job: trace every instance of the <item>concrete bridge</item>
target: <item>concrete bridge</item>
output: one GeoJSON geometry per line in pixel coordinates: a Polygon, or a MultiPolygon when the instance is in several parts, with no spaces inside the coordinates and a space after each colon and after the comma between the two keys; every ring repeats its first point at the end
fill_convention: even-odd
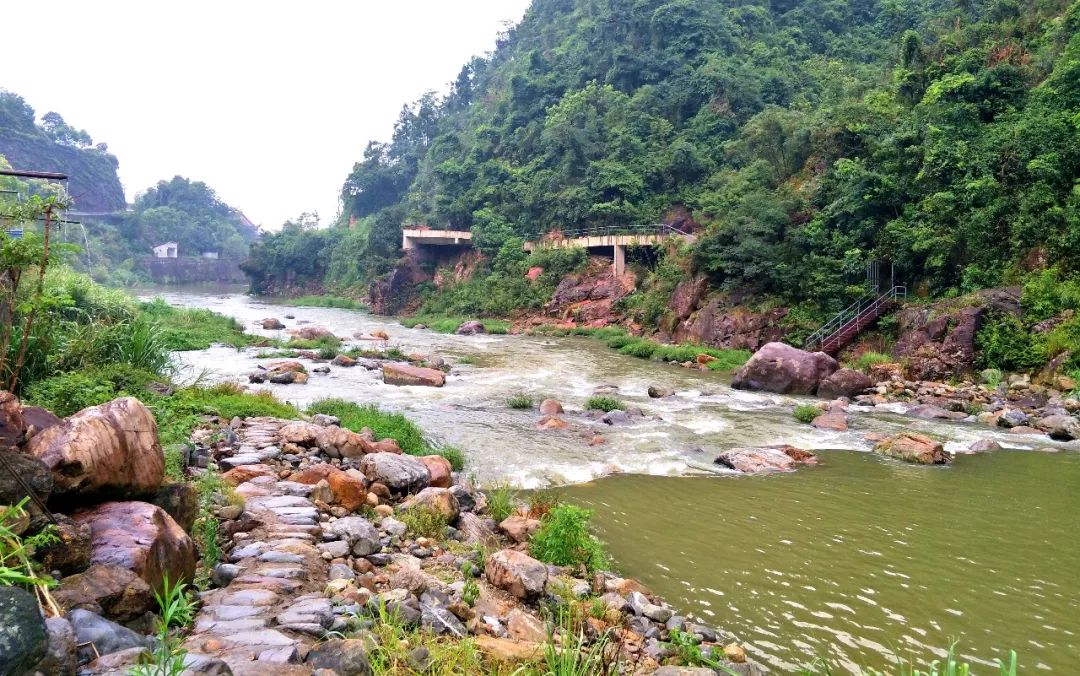
{"type": "MultiPolygon", "coordinates": [[[[525,241],[523,249],[532,252],[539,249],[583,248],[591,252],[611,253],[615,275],[621,275],[625,270],[626,248],[630,246],[658,246],[668,237],[673,235],[691,241],[693,236],[666,225],[650,225],[646,226],[602,227],[553,233],[537,241],[525,241]]],[[[429,246],[471,246],[472,233],[468,231],[434,230],[415,228],[403,230],[403,250],[429,246]]]]}

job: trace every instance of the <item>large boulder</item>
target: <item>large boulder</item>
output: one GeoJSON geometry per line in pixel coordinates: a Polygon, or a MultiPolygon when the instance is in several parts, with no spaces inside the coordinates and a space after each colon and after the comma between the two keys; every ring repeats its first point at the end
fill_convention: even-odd
{"type": "Polygon", "coordinates": [[[429,455],[427,456],[419,456],[419,460],[423,463],[428,470],[430,475],[429,485],[434,487],[443,488],[450,488],[452,483],[452,466],[449,460],[442,456],[438,455],[429,455]]]}
{"type": "Polygon", "coordinates": [[[817,396],[827,399],[835,399],[841,397],[852,398],[873,386],[873,382],[865,373],[849,368],[840,368],[822,380],[818,385],[817,396]]]}
{"type": "MultiPolygon", "coordinates": [[[[0,505],[7,506],[17,505],[23,499],[28,497],[24,485],[25,484],[43,501],[47,500],[53,488],[53,478],[50,468],[38,459],[26,454],[1,450],[2,462],[0,466],[0,505]]],[[[44,515],[33,501],[28,501],[25,506],[33,520],[45,519],[44,515]]]]}
{"type": "Polygon", "coordinates": [[[414,493],[428,486],[430,482],[431,475],[425,464],[419,459],[413,456],[380,452],[365,455],[361,461],[360,468],[370,482],[379,482],[386,486],[392,493],[403,494],[414,493]]]}
{"type": "Polygon", "coordinates": [[[8,391],[0,390],[0,450],[6,449],[19,443],[25,432],[25,425],[22,415],[22,408],[20,402],[16,396],[8,391]]]}
{"type": "Polygon", "coordinates": [[[359,457],[371,451],[371,440],[360,434],[339,426],[318,427],[315,443],[322,451],[331,457],[341,457],[348,458],[359,457]]]}
{"type": "Polygon", "coordinates": [[[190,533],[199,512],[199,493],[193,484],[184,482],[164,484],[157,491],[151,502],[160,507],[176,521],[184,531],[190,533]]]}
{"type": "Polygon", "coordinates": [[[127,622],[141,616],[155,607],[155,600],[149,585],[131,570],[117,565],[93,565],[84,572],[63,578],[59,587],[52,592],[55,599],[66,610],[80,608],[120,622],[127,622]]]}
{"type": "Polygon", "coordinates": [[[285,326],[279,319],[272,317],[263,319],[259,322],[264,330],[280,330],[285,328],[285,326]]]}
{"type": "Polygon", "coordinates": [[[20,588],[8,586],[0,586],[0,674],[23,674],[45,657],[48,641],[48,635],[45,621],[40,612],[37,600],[33,594],[20,588]]]}
{"type": "Polygon", "coordinates": [[[115,565],[132,570],[157,592],[163,591],[163,579],[167,576],[171,584],[192,581],[195,568],[195,546],[189,535],[161,508],[144,502],[109,502],[73,516],[76,522],[90,524],[92,543],[91,564],[115,565]]]}
{"type": "Polygon", "coordinates": [[[91,660],[97,655],[103,656],[134,648],[149,648],[153,646],[153,639],[125,627],[84,609],[75,609],[68,616],[76,634],[79,647],[79,656],[81,660],[91,660]]]}
{"type": "Polygon", "coordinates": [[[485,334],[486,330],[482,322],[475,320],[471,320],[463,323],[457,327],[454,334],[467,336],[481,334],[485,334]]]}
{"type": "Polygon", "coordinates": [[[381,548],[380,535],[374,525],[367,519],[357,516],[349,516],[336,520],[325,527],[328,532],[347,543],[351,552],[356,556],[368,556],[378,552],[381,548]]]}
{"type": "Polygon", "coordinates": [[[66,515],[56,514],[53,532],[55,539],[35,548],[35,558],[41,562],[46,571],[58,571],[65,575],[81,572],[86,569],[90,561],[92,542],[91,529],[88,524],[76,522],[66,515]]]}
{"type": "Polygon", "coordinates": [[[747,363],[735,372],[731,386],[739,389],[760,390],[785,394],[814,394],[822,381],[839,369],[836,360],[823,352],[807,352],[779,342],[772,342],[765,345],[753,355],[747,363]]]}
{"type": "Polygon", "coordinates": [[[363,476],[359,476],[356,470],[345,471],[326,463],[313,465],[290,476],[290,480],[301,484],[312,485],[318,484],[322,479],[326,481],[333,496],[333,502],[349,511],[355,511],[366,503],[367,493],[367,483],[363,476]]]}
{"type": "Polygon", "coordinates": [[[383,383],[400,386],[421,386],[442,387],[445,383],[445,374],[439,370],[414,366],[402,363],[386,363],[382,365],[383,383]]]}
{"type": "Polygon", "coordinates": [[[746,474],[755,474],[774,471],[794,471],[796,463],[811,464],[816,464],[817,460],[815,455],[807,451],[790,446],[778,446],[735,448],[724,451],[718,455],[714,463],[746,474]]]}
{"type": "Polygon", "coordinates": [[[548,574],[546,565],[522,552],[506,549],[495,553],[488,557],[485,567],[485,574],[489,583],[506,591],[517,598],[523,600],[535,599],[543,593],[548,574]]]}
{"type": "Polygon", "coordinates": [[[453,492],[447,488],[429,487],[424,489],[400,504],[400,509],[405,510],[416,508],[430,510],[446,517],[449,522],[456,520],[460,512],[459,504],[453,492]]]}
{"type": "Polygon", "coordinates": [[[1053,439],[1063,441],[1068,441],[1076,439],[1080,439],[1080,420],[1074,416],[1066,414],[1057,414],[1045,417],[1039,420],[1035,425],[1040,429],[1046,432],[1053,439]]]}
{"type": "Polygon", "coordinates": [[[28,452],[43,461],[53,472],[54,493],[72,497],[90,495],[128,496],[152,493],[160,486],[164,473],[164,455],[158,440],[156,421],[150,410],[134,397],[125,397],[97,406],[87,408],[33,437],[27,445],[28,452]]]}
{"type": "Polygon", "coordinates": [[[945,452],[942,443],[924,435],[909,432],[905,432],[880,442],[874,448],[875,453],[917,464],[948,464],[952,458],[945,452]]]}

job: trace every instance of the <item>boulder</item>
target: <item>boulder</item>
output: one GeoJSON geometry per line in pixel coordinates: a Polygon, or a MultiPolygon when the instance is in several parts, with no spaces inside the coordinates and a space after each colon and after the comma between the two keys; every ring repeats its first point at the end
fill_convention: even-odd
{"type": "Polygon", "coordinates": [[[1053,439],[1061,441],[1068,441],[1076,439],[1080,439],[1080,421],[1074,416],[1065,414],[1049,415],[1041,419],[1036,424],[1037,427],[1045,432],[1053,439]]]}
{"type": "Polygon", "coordinates": [[[968,416],[965,412],[949,411],[936,405],[930,404],[921,404],[913,407],[907,410],[906,414],[916,417],[927,419],[962,420],[968,416]]]}
{"type": "Polygon", "coordinates": [[[18,398],[10,392],[0,389],[0,450],[5,450],[10,447],[17,445],[23,438],[26,428],[23,418],[21,404],[18,398]]]}
{"type": "Polygon", "coordinates": [[[651,398],[664,398],[672,396],[675,394],[674,388],[668,386],[650,385],[647,390],[648,396],[651,398]]]}
{"type": "Polygon", "coordinates": [[[733,387],[740,389],[761,390],[785,394],[815,394],[820,383],[838,369],[837,361],[823,352],[810,353],[779,342],[772,342],[765,345],[753,355],[747,363],[735,372],[732,383],[733,387]]]}
{"type": "Polygon", "coordinates": [[[998,426],[1006,428],[1025,427],[1029,425],[1030,421],[1030,417],[1023,411],[1016,409],[1009,409],[1004,411],[998,419],[998,426]]]}
{"type": "Polygon", "coordinates": [[[161,485],[151,502],[164,510],[186,532],[190,533],[199,512],[199,497],[198,492],[194,485],[186,482],[179,482],[161,485]]]}
{"type": "Polygon", "coordinates": [[[311,466],[290,476],[290,480],[301,484],[314,485],[325,479],[332,494],[332,504],[336,504],[351,512],[357,510],[366,503],[367,493],[367,481],[354,470],[345,471],[326,463],[311,466]]]}
{"type": "MultiPolygon", "coordinates": [[[[51,470],[44,462],[32,456],[22,453],[0,450],[3,462],[0,466],[0,505],[14,506],[28,496],[22,484],[26,483],[43,502],[47,500],[53,488],[53,479],[51,470]],[[4,467],[12,469],[9,473],[4,467]]],[[[27,501],[25,508],[34,521],[45,519],[44,515],[33,501],[27,501]]]]}
{"type": "Polygon", "coordinates": [[[35,548],[35,558],[41,562],[46,571],[58,571],[66,576],[85,570],[89,564],[91,553],[91,529],[89,525],[77,523],[66,515],[57,514],[54,532],[56,540],[35,548]]]}
{"type": "Polygon", "coordinates": [[[437,455],[429,455],[427,456],[420,456],[419,459],[429,471],[430,477],[429,485],[438,488],[450,488],[452,481],[452,467],[450,462],[445,457],[437,455]]]}
{"type": "Polygon", "coordinates": [[[26,437],[29,438],[49,428],[62,423],[62,419],[57,416],[53,413],[43,408],[31,406],[23,406],[21,411],[23,422],[26,428],[26,437]]]}
{"type": "Polygon", "coordinates": [[[77,667],[77,639],[74,629],[69,621],[63,617],[54,617],[46,620],[46,625],[48,636],[48,644],[45,658],[35,666],[35,672],[49,676],[75,676],[77,667]]]}
{"type": "Polygon", "coordinates": [[[969,451],[973,453],[996,451],[1001,450],[1002,446],[997,441],[989,439],[982,439],[974,442],[969,446],[969,451]]]}
{"type": "Polygon", "coordinates": [[[367,519],[357,516],[347,516],[329,524],[326,528],[330,533],[347,542],[352,553],[357,556],[368,556],[377,552],[381,549],[380,536],[374,525],[367,519]]]}
{"type": "Polygon", "coordinates": [[[366,647],[368,643],[361,639],[351,639],[331,638],[316,645],[308,654],[306,658],[306,665],[313,669],[326,669],[339,676],[369,676],[373,673],[369,663],[366,647]]]}
{"type": "Polygon", "coordinates": [[[841,397],[851,398],[862,393],[874,385],[869,376],[859,371],[848,368],[839,368],[820,382],[818,387],[817,396],[827,399],[835,399],[841,397]]]}
{"type": "Polygon", "coordinates": [[[485,567],[485,574],[489,583],[522,600],[530,600],[538,597],[543,593],[548,574],[546,565],[522,552],[506,549],[495,553],[488,557],[485,567]]]}
{"type": "Polygon", "coordinates": [[[91,532],[91,564],[117,565],[131,570],[148,583],[155,592],[161,592],[166,575],[172,584],[192,581],[195,568],[195,546],[189,535],[161,508],[144,502],[109,502],[73,516],[76,523],[90,524],[91,532]]]}
{"type": "Polygon", "coordinates": [[[323,327],[317,326],[305,326],[295,332],[296,336],[304,340],[316,340],[323,337],[332,335],[332,332],[323,327]]]}
{"type": "Polygon", "coordinates": [[[259,322],[261,326],[264,330],[280,330],[285,328],[285,326],[279,319],[271,317],[264,319],[259,322]]]}
{"type": "Polygon", "coordinates": [[[289,372],[302,373],[306,372],[306,369],[302,363],[294,360],[273,362],[267,365],[268,370],[272,372],[289,372]]]}
{"type": "Polygon", "coordinates": [[[27,445],[28,452],[44,462],[52,471],[55,494],[71,497],[91,495],[130,496],[153,493],[160,486],[164,473],[164,455],[158,440],[156,421],[150,410],[138,400],[131,396],[84,409],[66,419],[63,423],[47,429],[32,438],[27,445]]]}
{"type": "Polygon", "coordinates": [[[498,524],[499,529],[507,535],[512,540],[517,543],[522,543],[527,542],[536,531],[540,528],[541,524],[539,520],[526,517],[519,515],[511,515],[498,524]]]}
{"type": "Polygon", "coordinates": [[[817,457],[808,451],[790,446],[783,446],[751,447],[730,449],[723,452],[715,459],[714,463],[745,473],[754,474],[772,471],[792,471],[797,463],[810,464],[817,464],[817,457]]]}
{"type": "Polygon", "coordinates": [[[323,427],[316,427],[315,444],[318,448],[331,457],[355,458],[372,451],[372,443],[370,439],[360,434],[339,426],[327,426],[323,427]]]}
{"type": "Polygon", "coordinates": [[[66,610],[80,608],[119,622],[128,622],[157,607],[149,585],[131,570],[115,565],[93,565],[84,572],[63,578],[58,588],[52,592],[55,599],[66,610]]]}
{"type": "Polygon", "coordinates": [[[366,454],[361,460],[360,469],[370,482],[378,482],[386,486],[392,493],[405,494],[416,492],[428,486],[431,478],[431,474],[424,463],[419,459],[413,456],[382,452],[366,454]]]}
{"type": "Polygon", "coordinates": [[[354,367],[357,361],[353,358],[343,354],[339,354],[330,362],[334,365],[342,367],[354,367]]]}
{"type": "Polygon", "coordinates": [[[134,648],[151,648],[154,641],[149,637],[141,635],[123,626],[83,609],[75,609],[68,616],[76,635],[79,648],[78,654],[81,662],[91,659],[96,655],[107,655],[134,648]]]}
{"type": "Polygon", "coordinates": [[[445,374],[439,370],[414,366],[402,363],[387,363],[382,365],[383,382],[390,385],[405,386],[421,386],[442,387],[445,383],[445,374]]]}
{"type": "Polygon", "coordinates": [[[906,432],[887,439],[877,444],[874,449],[874,453],[918,464],[948,464],[951,460],[950,456],[946,454],[941,443],[927,436],[910,432],[906,432]]]}
{"type": "Polygon", "coordinates": [[[539,413],[544,416],[555,416],[564,412],[563,406],[557,400],[551,399],[544,399],[539,406],[539,413]]]}
{"type": "Polygon", "coordinates": [[[472,320],[463,323],[457,327],[454,334],[467,336],[481,334],[485,334],[486,330],[483,324],[480,321],[472,320]]]}
{"type": "Polygon", "coordinates": [[[0,674],[21,674],[29,670],[45,657],[48,644],[48,634],[45,621],[40,612],[37,600],[33,594],[18,587],[0,586],[0,674]]]}
{"type": "Polygon", "coordinates": [[[833,409],[822,414],[814,418],[811,423],[814,428],[825,430],[842,432],[848,430],[848,417],[844,411],[837,409],[833,409]]]}
{"type": "Polygon", "coordinates": [[[414,508],[428,509],[445,516],[449,522],[455,521],[460,513],[460,509],[456,498],[451,490],[446,488],[429,487],[423,489],[400,505],[401,509],[406,510],[414,508]]]}

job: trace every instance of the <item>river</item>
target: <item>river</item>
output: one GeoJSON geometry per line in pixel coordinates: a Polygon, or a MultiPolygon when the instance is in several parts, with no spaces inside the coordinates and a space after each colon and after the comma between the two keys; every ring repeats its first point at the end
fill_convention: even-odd
{"type": "MultiPolygon", "coordinates": [[[[918,420],[902,415],[903,407],[853,408],[849,432],[825,432],[795,422],[790,411],[802,398],[732,390],[726,376],[621,356],[594,339],[529,336],[453,336],[406,328],[389,319],[341,309],[280,307],[236,293],[168,291],[159,294],[173,304],[207,308],[238,318],[252,333],[285,337],[283,332],[261,330],[255,320],[294,313],[288,327],[304,320],[346,336],[383,329],[404,352],[443,356],[453,367],[444,388],[401,388],[383,385],[376,371],[337,368],[302,385],[264,386],[297,405],[336,396],[403,412],[439,442],[463,449],[471,472],[483,483],[505,482],[524,489],[554,486],[568,497],[595,510],[597,527],[621,572],[639,579],[687,613],[738,635],[754,658],[784,673],[821,656],[855,674],[859,665],[885,669],[893,654],[922,659],[958,640],[961,654],[980,665],[1015,648],[1024,673],[1037,669],[1064,674],[1080,673],[1080,456],[1075,447],[1000,432],[978,424],[918,420]],[[1010,449],[990,454],[960,456],[950,469],[909,466],[870,455],[864,432],[895,433],[907,428],[942,437],[948,450],[961,451],[976,439],[994,438],[1010,449]],[[785,475],[738,477],[717,470],[710,461],[722,448],[779,443],[820,451],[821,465],[785,475]],[[581,415],[581,406],[599,384],[615,386],[621,398],[644,409],[649,417],[627,426],[610,427],[581,415]],[[562,401],[573,430],[536,432],[537,413],[508,409],[504,400],[518,392],[562,401]],[[656,401],[645,394],[650,383],[674,386],[677,396],[656,401]],[[589,446],[594,431],[603,435],[606,444],[589,446]]],[[[182,378],[242,382],[258,362],[255,351],[216,347],[177,355],[182,378]]]]}

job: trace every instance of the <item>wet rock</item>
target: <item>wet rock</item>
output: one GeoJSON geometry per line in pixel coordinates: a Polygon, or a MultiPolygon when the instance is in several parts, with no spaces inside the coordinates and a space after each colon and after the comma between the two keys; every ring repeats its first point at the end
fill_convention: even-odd
{"type": "Polygon", "coordinates": [[[818,429],[842,432],[848,430],[848,416],[841,410],[830,410],[814,418],[811,423],[812,426],[818,429]]]}
{"type": "Polygon", "coordinates": [[[1076,439],[1080,439],[1080,420],[1073,416],[1065,414],[1059,414],[1055,415],[1050,415],[1039,420],[1036,424],[1038,428],[1045,431],[1052,439],[1062,441],[1068,441],[1076,439]]]}
{"type": "Polygon", "coordinates": [[[718,464],[740,472],[752,474],[773,471],[792,471],[797,463],[810,464],[817,464],[816,456],[808,451],[789,446],[768,446],[730,449],[719,454],[714,463],[718,464]]]}
{"type": "Polygon", "coordinates": [[[507,535],[512,540],[517,543],[527,542],[531,537],[540,527],[541,521],[518,515],[513,515],[503,520],[499,525],[499,529],[507,535]]]}
{"type": "Polygon", "coordinates": [[[431,476],[424,462],[413,456],[379,452],[366,454],[361,460],[360,469],[370,482],[379,482],[388,488],[392,493],[405,494],[416,492],[428,486],[431,476]]]}
{"type": "Polygon", "coordinates": [[[260,325],[265,330],[280,330],[285,328],[285,326],[279,319],[271,317],[261,320],[260,325]]]}
{"type": "Polygon", "coordinates": [[[1022,411],[1015,409],[1008,409],[998,419],[998,426],[1006,428],[1023,427],[1028,425],[1030,421],[1030,417],[1022,411]]]}
{"type": "Polygon", "coordinates": [[[380,536],[377,530],[369,520],[358,516],[352,516],[339,519],[331,523],[326,527],[329,532],[347,542],[353,554],[357,556],[366,556],[377,553],[381,548],[380,536]]]}
{"type": "Polygon", "coordinates": [[[78,653],[81,662],[91,659],[96,655],[106,655],[133,648],[152,648],[152,641],[149,637],[143,636],[121,625],[103,618],[96,614],[82,609],[75,609],[69,615],[69,619],[75,632],[79,646],[78,653]]]}
{"type": "Polygon", "coordinates": [[[159,507],[141,502],[108,502],[74,516],[75,523],[89,524],[91,531],[91,563],[114,565],[132,570],[156,591],[160,591],[166,574],[172,583],[187,582],[193,578],[195,566],[195,549],[193,541],[174,520],[159,507]]]}
{"type": "Polygon", "coordinates": [[[962,420],[967,417],[967,413],[949,411],[939,406],[928,404],[911,407],[906,413],[911,416],[926,419],[962,420]]]}
{"type": "Polygon", "coordinates": [[[50,428],[35,436],[27,445],[28,452],[44,462],[53,472],[54,493],[70,497],[102,494],[130,496],[155,492],[164,476],[164,455],[158,440],[156,423],[150,410],[134,397],[127,397],[85,409],[69,417],[61,424],[50,428]]]}
{"type": "Polygon", "coordinates": [[[170,483],[160,487],[151,502],[161,508],[174,519],[183,530],[190,533],[199,511],[199,497],[195,486],[189,483],[170,483]]]}
{"type": "Polygon", "coordinates": [[[356,364],[356,360],[353,358],[343,354],[338,354],[331,362],[333,365],[343,367],[354,367],[356,364]]]}
{"type": "Polygon", "coordinates": [[[54,617],[46,620],[46,626],[48,637],[46,655],[36,666],[34,670],[47,676],[74,676],[77,668],[76,652],[77,648],[77,639],[74,629],[68,620],[63,617],[54,617]]]}
{"type": "Polygon", "coordinates": [[[536,423],[536,429],[541,431],[546,430],[562,430],[570,427],[569,423],[557,416],[546,416],[536,423]]]}
{"type": "Polygon", "coordinates": [[[369,661],[365,643],[362,639],[346,639],[332,638],[316,645],[307,655],[306,665],[314,669],[327,669],[340,676],[371,676],[372,672],[369,661]]]}
{"type": "Polygon", "coordinates": [[[331,499],[328,503],[339,505],[350,512],[355,511],[366,503],[367,493],[367,481],[354,470],[345,471],[326,463],[317,465],[313,465],[291,476],[289,480],[308,485],[314,485],[322,481],[326,482],[331,494],[331,499]]]}
{"type": "Polygon", "coordinates": [[[546,565],[521,552],[513,550],[502,550],[488,557],[485,568],[485,574],[489,583],[508,592],[519,599],[526,600],[534,599],[543,593],[548,574],[546,565]]]}
{"type": "Polygon", "coordinates": [[[316,340],[327,336],[331,336],[332,332],[325,328],[320,326],[305,326],[295,332],[296,336],[303,340],[316,340]]]}
{"type": "Polygon", "coordinates": [[[988,439],[984,439],[973,442],[969,447],[969,451],[975,453],[1002,450],[1002,446],[996,441],[988,439]]]}
{"type": "Polygon", "coordinates": [[[452,467],[450,462],[442,456],[436,455],[429,455],[427,456],[420,456],[419,459],[429,471],[430,478],[429,485],[438,488],[450,488],[452,483],[452,467]]]}
{"type": "Polygon", "coordinates": [[[927,436],[909,432],[897,435],[877,444],[874,449],[875,453],[917,464],[947,464],[951,462],[950,456],[946,454],[941,443],[927,436]]]}
{"type": "Polygon", "coordinates": [[[822,380],[819,384],[816,396],[827,399],[833,399],[844,397],[849,399],[862,393],[874,385],[869,376],[851,368],[840,368],[822,380]]]}
{"type": "Polygon", "coordinates": [[[652,385],[648,387],[647,393],[650,398],[664,398],[672,396],[675,394],[675,389],[668,386],[652,385]]]}
{"type": "Polygon", "coordinates": [[[561,403],[553,399],[544,399],[539,406],[539,413],[544,416],[555,416],[564,412],[564,409],[561,403]]]}
{"type": "Polygon", "coordinates": [[[269,382],[273,384],[292,384],[297,382],[297,377],[300,373],[292,371],[271,371],[268,376],[269,382]]]}
{"type": "Polygon", "coordinates": [[[445,488],[427,487],[400,504],[400,509],[405,510],[416,508],[431,510],[440,514],[447,518],[448,522],[455,522],[460,512],[456,498],[450,489],[445,488]]]}
{"type": "Polygon", "coordinates": [[[480,321],[472,320],[463,323],[455,329],[455,334],[469,336],[471,335],[486,334],[486,329],[480,321]]]}
{"type": "Polygon", "coordinates": [[[810,353],[779,342],[773,342],[765,345],[753,355],[747,363],[735,372],[731,386],[738,389],[761,390],[786,394],[815,394],[820,383],[838,369],[838,364],[833,358],[822,352],[810,353]]]}
{"type": "Polygon", "coordinates": [[[58,588],[53,591],[53,596],[63,608],[70,609],[81,608],[119,622],[129,622],[156,607],[152,591],[148,583],[127,568],[114,565],[93,565],[84,572],[63,578],[58,588]]]}
{"type": "Polygon", "coordinates": [[[421,386],[442,387],[445,383],[445,374],[439,370],[414,366],[402,363],[384,363],[382,367],[383,380],[385,384],[401,386],[421,386]]]}
{"type": "Polygon", "coordinates": [[[605,413],[601,417],[602,422],[608,425],[614,425],[628,422],[629,418],[627,412],[619,409],[615,409],[605,413]]]}
{"type": "Polygon", "coordinates": [[[48,633],[45,621],[42,617],[35,596],[31,593],[16,587],[0,586],[0,674],[20,674],[32,667],[45,657],[48,644],[48,633]]]}

